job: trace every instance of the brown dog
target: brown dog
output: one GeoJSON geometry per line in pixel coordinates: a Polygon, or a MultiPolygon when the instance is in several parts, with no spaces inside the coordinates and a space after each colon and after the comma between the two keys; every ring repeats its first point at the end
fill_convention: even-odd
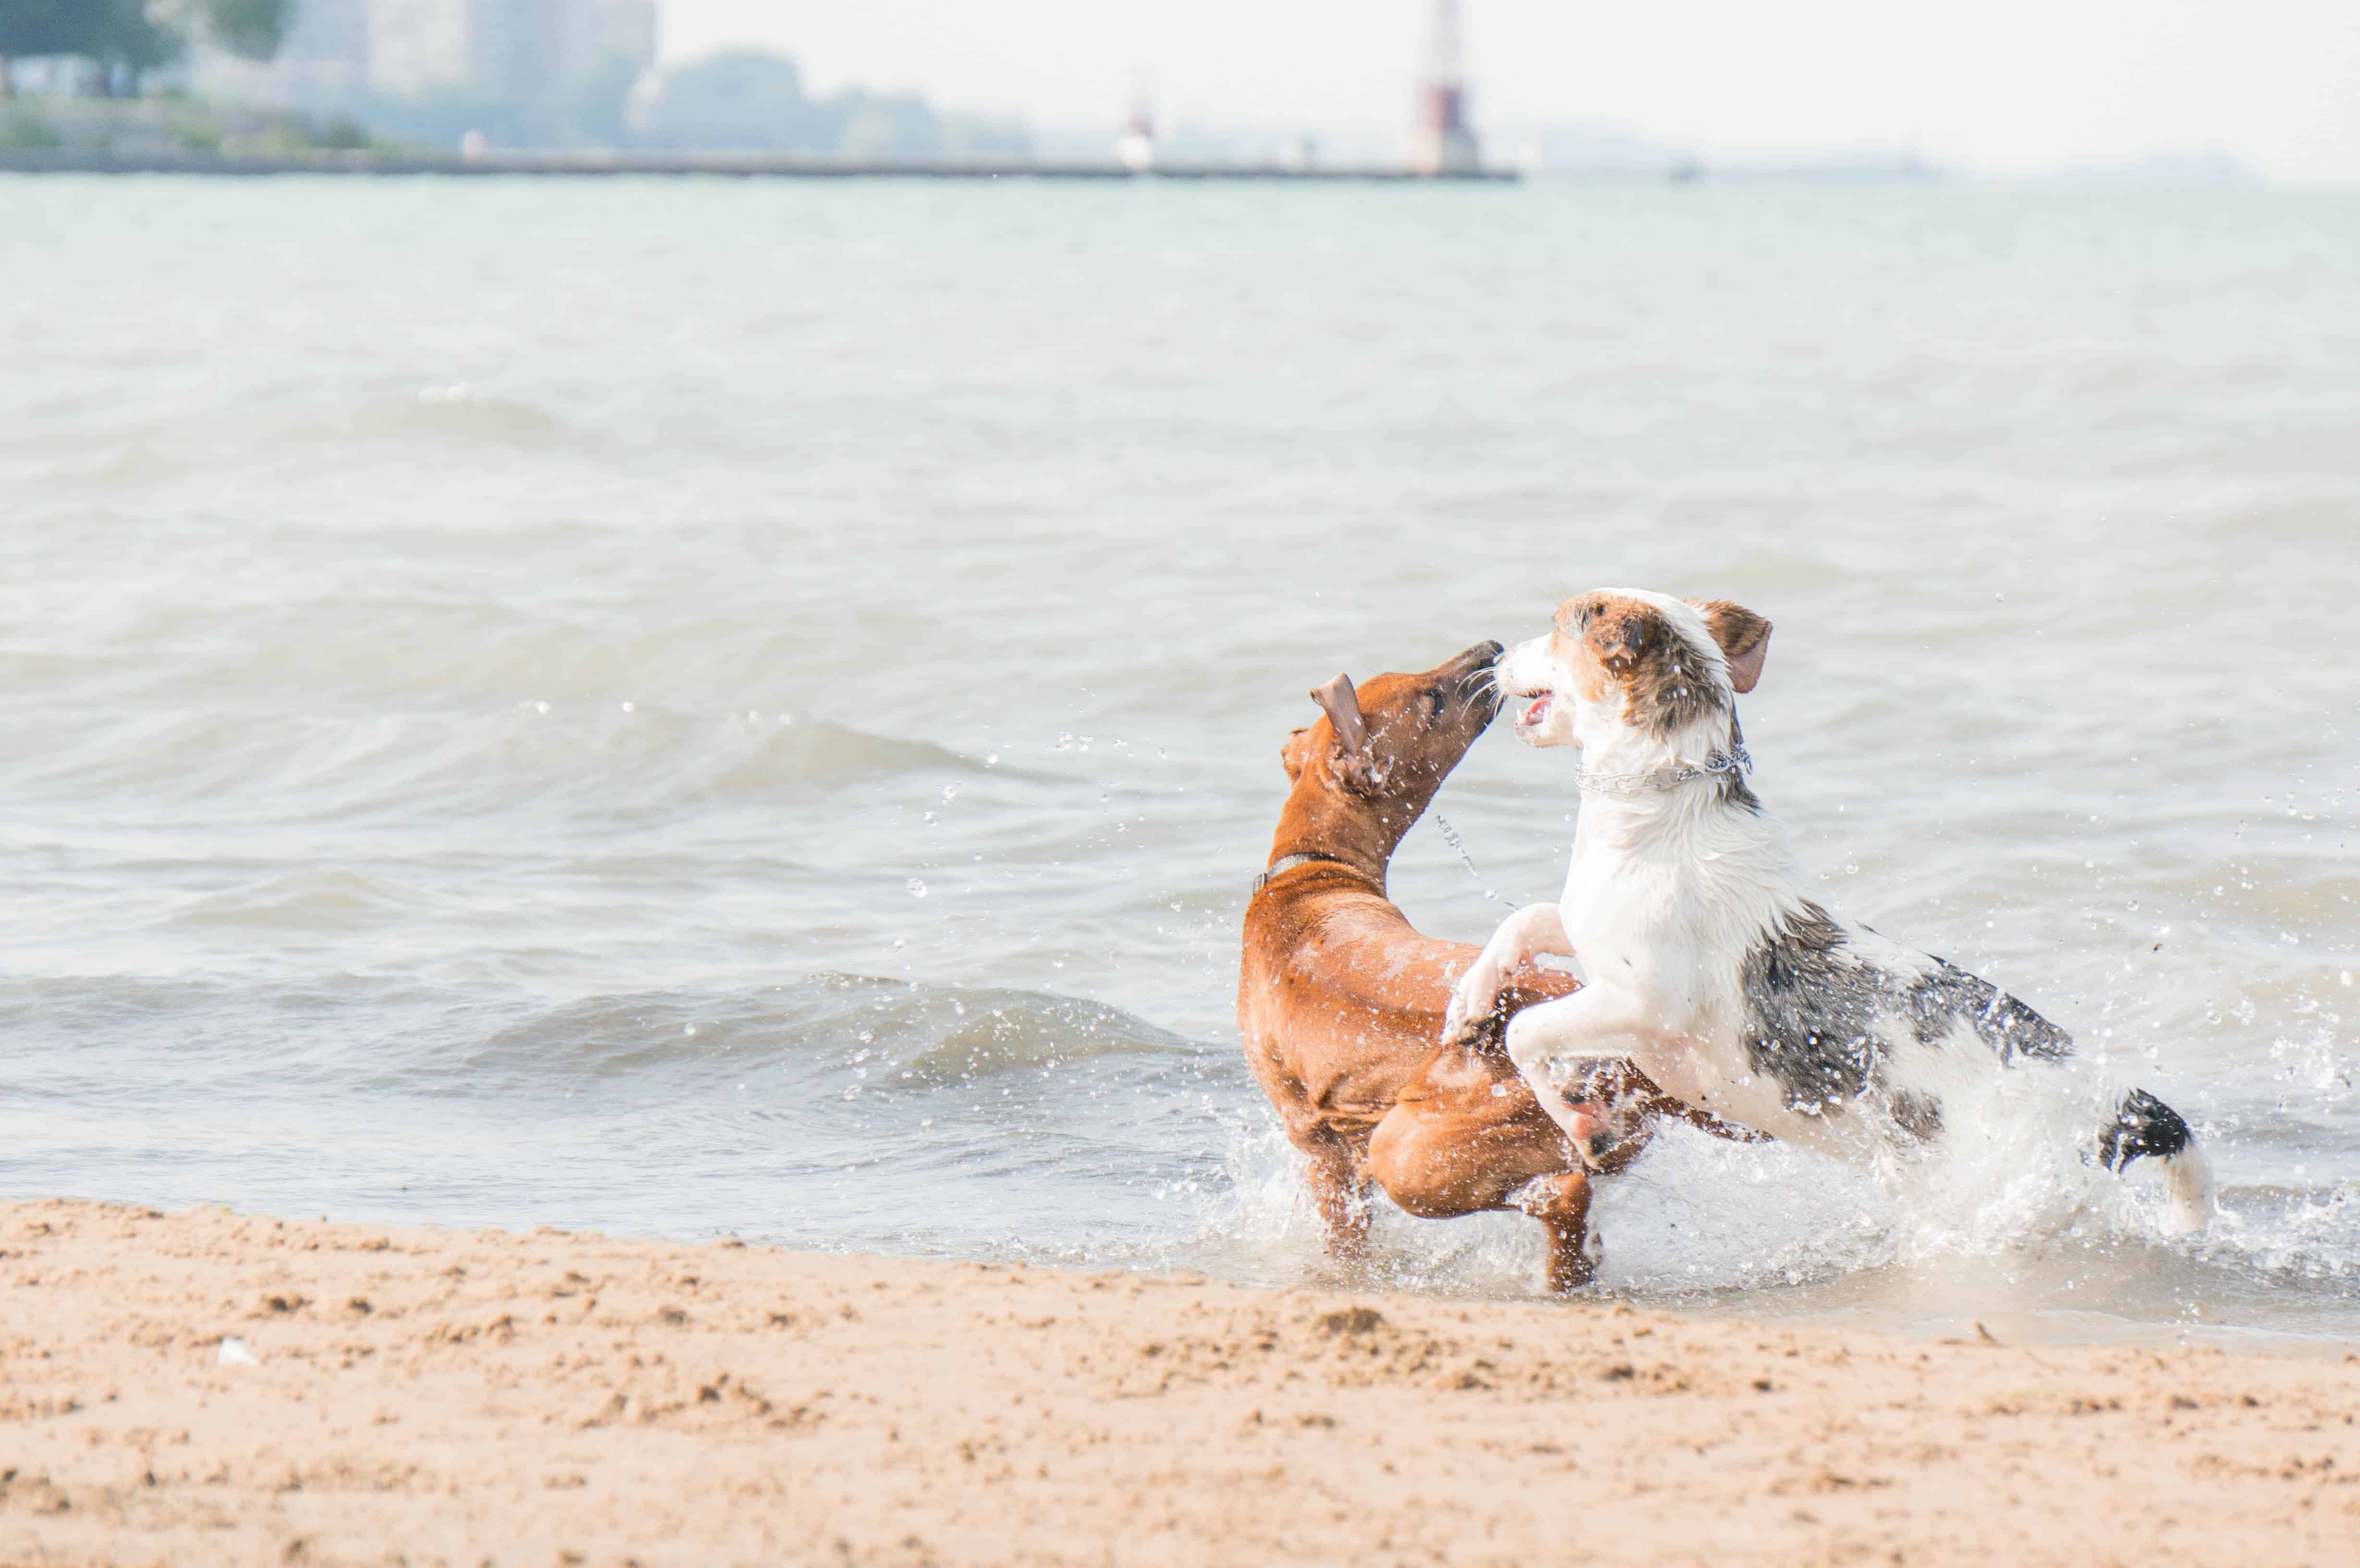
{"type": "Polygon", "coordinates": [[[1334,1253],[1355,1256],[1365,1245],[1371,1181],[1410,1214],[1438,1218],[1513,1207],[1540,1219],[1548,1235],[1548,1285],[1571,1290],[1593,1275],[1587,1243],[1590,1175],[1625,1167],[1652,1138],[1657,1114],[1668,1110],[1725,1137],[1751,1138],[1664,1097],[1652,1083],[1627,1067],[1601,1068],[1570,1089],[1578,1125],[1594,1128],[1582,1161],[1503,1052],[1504,1020],[1523,1006],[1570,994],[1579,983],[1560,971],[1528,967],[1512,978],[1487,1032],[1448,1048],[1437,1044],[1454,981],[1478,956],[1477,947],[1422,937],[1384,893],[1389,857],[1497,710],[1490,674],[1502,645],[1486,642],[1423,674],[1383,674],[1355,689],[1344,676],[1313,694],[1329,716],[1294,734],[1281,753],[1293,788],[1245,915],[1238,1015],[1249,1063],[1309,1165],[1308,1180],[1334,1253]]]}

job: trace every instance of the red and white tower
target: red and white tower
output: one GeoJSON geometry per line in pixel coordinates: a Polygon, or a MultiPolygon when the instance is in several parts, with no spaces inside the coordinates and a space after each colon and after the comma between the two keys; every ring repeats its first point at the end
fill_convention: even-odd
{"type": "Polygon", "coordinates": [[[1142,70],[1136,89],[1131,114],[1114,148],[1118,163],[1132,173],[1146,173],[1153,168],[1156,151],[1152,82],[1142,70]]]}
{"type": "Polygon", "coordinates": [[[1472,172],[1480,168],[1480,145],[1468,121],[1463,45],[1459,0],[1435,0],[1424,79],[1419,89],[1408,163],[1415,173],[1436,175],[1472,172]]]}

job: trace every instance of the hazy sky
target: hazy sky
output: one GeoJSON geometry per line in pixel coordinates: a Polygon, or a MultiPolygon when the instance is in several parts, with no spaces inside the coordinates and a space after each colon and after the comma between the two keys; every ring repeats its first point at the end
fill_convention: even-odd
{"type": "MultiPolygon", "coordinates": [[[[2345,0],[1465,0],[1478,121],[1612,120],[1719,155],[1913,147],[1930,158],[2002,173],[2169,151],[2224,150],[2283,179],[2360,180],[2360,2],[2345,0]]],[[[1163,114],[1277,127],[1379,132],[1403,123],[1427,5],[1413,0],[664,0],[666,55],[695,55],[729,43],[761,43],[796,55],[816,83],[916,88],[946,105],[1019,112],[1036,121],[1119,120],[1144,68],[1163,114]]]]}

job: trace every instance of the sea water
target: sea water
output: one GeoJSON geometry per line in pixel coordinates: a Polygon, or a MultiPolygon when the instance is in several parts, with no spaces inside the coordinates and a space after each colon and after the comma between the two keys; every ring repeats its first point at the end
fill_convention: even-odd
{"type": "MultiPolygon", "coordinates": [[[[1529,1222],[1378,1220],[1378,1261],[1349,1275],[1324,1261],[1294,1160],[1240,1060],[1232,1013],[1240,916],[1286,787],[1277,749],[1328,676],[1426,668],[1480,638],[1531,636],[1563,594],[1610,583],[1736,598],[1777,622],[1764,682],[1743,708],[1757,775],[1830,907],[1995,980],[2073,1032],[2100,1072],[2151,1088],[2196,1124],[2222,1176],[2223,1220],[2195,1241],[2160,1240],[2152,1176],[2117,1184],[2078,1164],[2070,1118],[2022,1105],[1949,1167],[1894,1186],[1803,1152],[1670,1132],[1600,1200],[1603,1291],[1692,1310],[2053,1337],[2203,1335],[2328,1345],[2360,1332],[2360,886],[2353,709],[2360,517],[2360,198],[2347,193],[862,182],[204,180],[0,179],[0,1192],[454,1225],[535,1225],[1513,1295],[1539,1288],[1529,1222]]],[[[1422,823],[1395,860],[1393,895],[1426,931],[1480,942],[1508,899],[1550,896],[1579,808],[1562,761],[1494,734],[1441,794],[1480,877],[1422,823]]]]}

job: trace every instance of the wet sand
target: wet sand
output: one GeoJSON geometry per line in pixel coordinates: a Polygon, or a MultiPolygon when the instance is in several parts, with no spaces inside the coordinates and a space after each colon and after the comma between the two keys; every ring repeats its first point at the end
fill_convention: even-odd
{"type": "Polygon", "coordinates": [[[2360,1363],[2118,1346],[2021,1347],[1688,1321],[1617,1307],[1239,1288],[1196,1279],[792,1254],[744,1247],[367,1227],[50,1201],[0,1207],[0,1563],[2350,1563],[2360,1519],[2360,1363]],[[243,1341],[253,1364],[223,1364],[224,1336],[243,1341]]]}

